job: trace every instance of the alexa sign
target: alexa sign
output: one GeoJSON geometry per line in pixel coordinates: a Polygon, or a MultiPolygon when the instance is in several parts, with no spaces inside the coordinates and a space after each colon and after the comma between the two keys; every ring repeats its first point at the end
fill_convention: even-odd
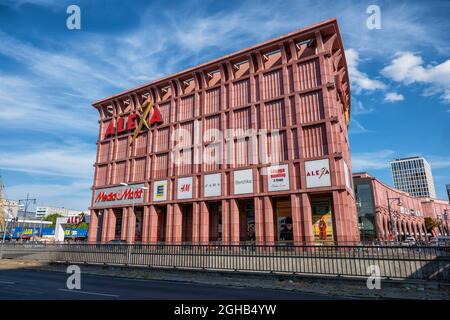
{"type": "Polygon", "coordinates": [[[287,164],[285,165],[274,166],[268,167],[268,192],[275,191],[289,190],[289,169],[287,164]]]}
{"type": "Polygon", "coordinates": [[[117,126],[114,126],[114,122],[110,121],[105,133],[104,137],[105,139],[116,134],[118,134],[129,131],[135,131],[132,140],[133,143],[139,133],[140,133],[144,126],[149,130],[151,125],[163,123],[160,111],[149,98],[148,100],[144,102],[140,108],[142,114],[140,115],[136,113],[130,114],[127,118],[119,117],[117,120],[117,126]],[[152,109],[153,109],[153,113],[148,124],[147,120],[152,109]],[[140,120],[138,124],[136,124],[136,119],[139,118],[140,120]]]}
{"type": "Polygon", "coordinates": [[[320,187],[331,186],[330,170],[329,165],[329,159],[321,159],[323,160],[305,161],[306,183],[306,187],[309,188],[320,187]]]}

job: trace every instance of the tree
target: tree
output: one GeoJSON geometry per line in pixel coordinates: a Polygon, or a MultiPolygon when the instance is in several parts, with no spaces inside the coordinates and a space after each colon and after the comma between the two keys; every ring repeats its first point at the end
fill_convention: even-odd
{"type": "Polygon", "coordinates": [[[432,231],[440,226],[442,222],[432,218],[433,217],[425,217],[424,220],[426,228],[428,233],[432,233],[432,231]]]}
{"type": "Polygon", "coordinates": [[[56,213],[55,214],[51,214],[45,217],[44,220],[45,221],[49,221],[53,223],[48,227],[52,228],[55,228],[56,224],[56,219],[60,217],[64,217],[60,214],[56,213]]]}

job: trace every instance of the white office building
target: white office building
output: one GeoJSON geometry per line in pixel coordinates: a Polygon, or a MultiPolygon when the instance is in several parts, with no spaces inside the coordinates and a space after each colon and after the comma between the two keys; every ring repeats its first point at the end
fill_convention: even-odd
{"type": "Polygon", "coordinates": [[[431,167],[425,158],[421,157],[411,157],[407,158],[398,159],[391,161],[392,176],[395,188],[406,192],[415,197],[421,197],[436,198],[436,194],[434,184],[431,167]]]}
{"type": "Polygon", "coordinates": [[[73,217],[78,216],[80,215],[82,211],[72,210],[67,208],[59,207],[41,206],[37,206],[36,209],[35,217],[39,219],[40,218],[45,217],[52,214],[59,214],[64,217],[73,217]]]}

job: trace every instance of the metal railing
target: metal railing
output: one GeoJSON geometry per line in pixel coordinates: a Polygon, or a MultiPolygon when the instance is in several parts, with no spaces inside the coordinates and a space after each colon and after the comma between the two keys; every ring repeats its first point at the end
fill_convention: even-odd
{"type": "Polygon", "coordinates": [[[15,259],[33,259],[57,262],[136,266],[143,266],[159,268],[222,270],[263,273],[296,274],[307,274],[360,277],[368,277],[368,266],[378,266],[381,278],[402,279],[432,280],[450,282],[450,247],[415,246],[347,245],[304,245],[300,246],[288,245],[235,245],[213,244],[206,245],[178,244],[49,244],[7,243],[4,249],[4,257],[15,259]]]}

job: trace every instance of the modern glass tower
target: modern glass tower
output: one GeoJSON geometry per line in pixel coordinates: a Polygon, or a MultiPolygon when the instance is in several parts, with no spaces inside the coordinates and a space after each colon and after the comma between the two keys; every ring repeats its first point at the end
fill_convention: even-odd
{"type": "Polygon", "coordinates": [[[423,197],[436,198],[436,194],[430,165],[425,158],[421,157],[408,157],[410,158],[395,159],[391,164],[392,175],[395,188],[406,192],[415,197],[423,197]]]}

